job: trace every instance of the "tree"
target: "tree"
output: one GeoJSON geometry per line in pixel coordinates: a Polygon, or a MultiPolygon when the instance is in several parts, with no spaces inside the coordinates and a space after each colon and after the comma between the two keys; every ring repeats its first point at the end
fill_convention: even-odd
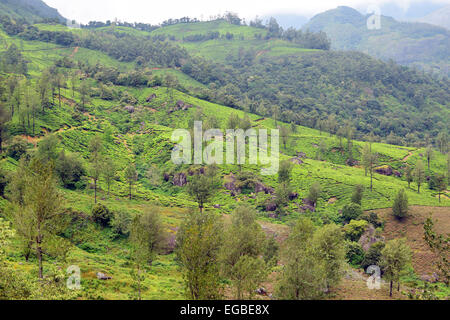
{"type": "Polygon", "coordinates": [[[6,139],[8,130],[7,124],[9,121],[9,116],[6,110],[4,105],[0,103],[0,155],[3,151],[3,143],[6,139]]]}
{"type": "Polygon", "coordinates": [[[384,277],[390,282],[390,296],[392,297],[393,282],[395,281],[399,284],[398,288],[401,288],[399,283],[401,274],[405,271],[411,260],[411,251],[407,244],[405,239],[395,239],[387,242],[385,248],[381,252],[381,264],[383,268],[384,273],[384,277]]]}
{"type": "Polygon", "coordinates": [[[86,104],[88,103],[90,96],[90,88],[88,82],[85,80],[84,79],[81,83],[79,90],[81,105],[82,103],[82,108],[84,109],[86,104]]]}
{"type": "Polygon", "coordinates": [[[308,199],[313,206],[316,207],[318,200],[320,196],[321,190],[321,186],[319,182],[314,182],[310,188],[309,190],[308,199]]]}
{"type": "Polygon", "coordinates": [[[448,260],[448,254],[450,246],[450,236],[448,235],[438,234],[434,229],[434,222],[431,216],[426,219],[424,226],[424,239],[427,244],[433,252],[438,257],[437,266],[438,270],[444,281],[448,286],[450,282],[450,264],[448,260]]]}
{"type": "Polygon", "coordinates": [[[364,191],[364,187],[361,185],[356,185],[354,189],[354,191],[351,199],[352,203],[355,203],[361,206],[362,204],[362,200],[364,191]]]}
{"type": "Polygon", "coordinates": [[[114,162],[111,157],[107,157],[103,165],[102,172],[103,178],[107,186],[107,194],[108,198],[110,194],[110,189],[113,182],[116,176],[117,168],[116,164],[114,162]]]}
{"type": "Polygon", "coordinates": [[[333,224],[329,224],[317,230],[314,235],[312,243],[315,253],[324,265],[325,275],[325,283],[327,289],[338,284],[343,275],[343,269],[345,261],[345,246],[344,237],[341,228],[338,226],[333,224]]]}
{"type": "Polygon", "coordinates": [[[97,184],[102,172],[103,168],[103,159],[102,155],[103,147],[103,143],[101,138],[98,134],[89,141],[90,161],[90,175],[94,182],[94,203],[97,203],[97,184]]]}
{"type": "Polygon", "coordinates": [[[53,173],[53,168],[50,163],[43,163],[34,158],[25,171],[26,175],[25,179],[26,183],[24,193],[23,204],[16,203],[18,209],[13,213],[15,221],[23,220],[23,214],[27,215],[31,222],[29,227],[31,235],[29,233],[24,241],[29,241],[33,238],[33,246],[35,250],[39,265],[39,278],[43,279],[43,262],[44,248],[53,244],[62,248],[67,245],[56,236],[60,231],[63,220],[60,210],[62,202],[62,198],[59,192],[53,173]]]}
{"type": "Polygon", "coordinates": [[[301,217],[297,222],[287,240],[283,249],[282,253],[284,265],[279,277],[276,290],[278,298],[286,300],[309,300],[318,299],[323,296],[323,290],[326,280],[326,273],[324,264],[314,253],[313,247],[311,245],[311,240],[314,234],[315,229],[312,220],[301,217]]]}
{"type": "Polygon", "coordinates": [[[408,214],[408,198],[406,194],[405,190],[401,189],[398,193],[394,201],[393,208],[393,214],[397,219],[401,219],[405,218],[408,214]]]}
{"type": "Polygon", "coordinates": [[[189,195],[194,198],[198,205],[200,212],[204,212],[203,211],[205,204],[209,202],[215,194],[220,187],[220,183],[216,175],[215,169],[211,167],[208,167],[205,172],[205,174],[194,175],[190,181],[187,186],[187,190],[189,195]]]}
{"type": "Polygon", "coordinates": [[[220,279],[219,254],[223,238],[223,227],[219,216],[214,213],[206,211],[206,213],[191,211],[183,223],[177,235],[177,247],[176,251],[182,270],[186,288],[186,292],[188,299],[198,300],[217,299],[221,297],[222,285],[220,279]]]}
{"type": "Polygon", "coordinates": [[[130,230],[131,254],[135,268],[135,272],[131,272],[133,277],[137,283],[138,299],[142,300],[142,292],[141,283],[143,279],[142,272],[143,268],[147,265],[151,266],[157,255],[162,252],[167,239],[162,222],[159,211],[157,207],[153,207],[141,215],[137,215],[133,220],[130,230]]]}
{"type": "Polygon", "coordinates": [[[407,165],[405,170],[405,174],[406,180],[408,183],[408,188],[410,188],[410,183],[414,181],[413,170],[411,166],[409,165],[407,165]]]}
{"type": "Polygon", "coordinates": [[[437,137],[437,140],[436,140],[439,147],[440,152],[443,154],[447,152],[448,151],[448,147],[449,141],[448,136],[446,132],[440,132],[437,137]]]}
{"type": "Polygon", "coordinates": [[[46,163],[49,162],[55,163],[58,158],[59,154],[58,149],[59,145],[59,141],[56,135],[52,134],[47,136],[43,139],[39,143],[36,157],[42,162],[46,163]]]}
{"type": "Polygon", "coordinates": [[[38,84],[39,100],[42,108],[42,112],[44,112],[45,108],[48,104],[49,86],[50,74],[47,70],[45,71],[44,71],[39,79],[38,84]]]}
{"type": "Polygon", "coordinates": [[[350,203],[346,205],[345,205],[342,210],[342,217],[344,222],[349,222],[352,220],[357,220],[363,213],[361,206],[355,203],[350,203]]]}
{"type": "Polygon", "coordinates": [[[420,161],[417,161],[416,166],[414,170],[414,177],[416,184],[417,182],[418,189],[418,193],[420,193],[420,189],[421,185],[425,180],[425,169],[422,160],[418,160],[420,161]]]}
{"type": "Polygon", "coordinates": [[[266,275],[266,270],[265,263],[261,256],[263,252],[265,239],[265,235],[261,227],[256,221],[257,211],[248,204],[239,204],[232,214],[232,224],[225,232],[225,237],[220,256],[221,263],[223,266],[223,274],[231,279],[235,293],[235,298],[241,301],[244,297],[244,291],[253,293],[264,279],[266,275]],[[250,291],[248,287],[253,287],[250,291]],[[252,267],[254,273],[251,272],[252,267]],[[247,288],[247,290],[242,289],[247,288]]]}
{"type": "Polygon", "coordinates": [[[281,126],[280,129],[280,137],[281,137],[284,148],[286,150],[287,143],[290,136],[290,132],[289,128],[285,127],[286,126],[281,126]]]}
{"type": "Polygon", "coordinates": [[[293,166],[291,162],[287,160],[280,163],[280,167],[278,173],[278,182],[281,183],[288,183],[288,185],[291,181],[291,175],[293,166]]]}
{"type": "Polygon", "coordinates": [[[72,91],[72,98],[76,97],[75,96],[75,92],[77,88],[78,83],[80,78],[79,73],[77,71],[73,71],[75,72],[71,73],[70,80],[72,91]]]}
{"type": "Polygon", "coordinates": [[[126,180],[129,185],[129,199],[131,202],[132,198],[132,187],[136,182],[138,180],[138,176],[135,165],[132,163],[130,163],[127,168],[125,172],[125,178],[126,180]]]}
{"type": "Polygon", "coordinates": [[[442,194],[446,191],[448,184],[448,178],[444,175],[440,174],[436,176],[436,188],[438,192],[439,198],[439,202],[441,202],[441,194],[442,194]]]}
{"type": "Polygon", "coordinates": [[[365,143],[365,144],[362,151],[362,163],[365,170],[365,175],[367,176],[371,163],[371,155],[372,157],[371,148],[371,144],[369,143],[365,143]]]}
{"type": "Polygon", "coordinates": [[[430,170],[430,167],[431,161],[433,158],[433,149],[431,145],[429,145],[426,149],[426,159],[427,157],[428,170],[430,170]]]}

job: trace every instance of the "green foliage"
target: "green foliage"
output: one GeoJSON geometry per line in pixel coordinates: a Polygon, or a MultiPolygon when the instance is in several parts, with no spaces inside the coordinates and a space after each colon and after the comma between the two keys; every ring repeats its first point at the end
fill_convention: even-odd
{"type": "Polygon", "coordinates": [[[321,190],[322,190],[321,186],[319,182],[314,182],[310,188],[309,190],[308,199],[315,207],[316,205],[318,200],[320,196],[321,190]]]}
{"type": "Polygon", "coordinates": [[[207,211],[203,213],[193,211],[187,216],[180,229],[177,236],[177,255],[181,265],[186,289],[186,296],[190,299],[198,300],[217,299],[221,297],[221,287],[219,261],[219,253],[222,243],[223,228],[218,216],[215,214],[207,211]]]}
{"type": "Polygon", "coordinates": [[[201,212],[202,212],[205,204],[210,201],[220,187],[220,183],[217,178],[215,169],[211,167],[206,169],[205,174],[201,174],[195,175],[191,178],[188,184],[187,191],[190,196],[196,201],[201,212]]]}
{"type": "Polygon", "coordinates": [[[93,221],[98,224],[104,227],[108,227],[110,224],[112,217],[113,219],[113,214],[105,205],[101,204],[96,204],[93,208],[91,213],[93,221]]]}
{"type": "Polygon", "coordinates": [[[345,205],[342,210],[342,218],[344,222],[349,222],[352,220],[357,220],[363,213],[363,211],[360,205],[355,203],[350,203],[346,205],[345,205]]]}
{"type": "Polygon", "coordinates": [[[357,266],[361,265],[361,264],[365,258],[365,253],[361,245],[357,242],[351,241],[347,241],[346,244],[346,258],[349,263],[355,266],[357,266]]]}
{"type": "Polygon", "coordinates": [[[344,231],[347,239],[354,242],[360,241],[359,240],[362,235],[366,230],[368,226],[368,222],[364,220],[351,220],[350,223],[344,226],[344,231]]]}
{"type": "Polygon", "coordinates": [[[356,184],[351,200],[352,203],[355,203],[361,206],[362,204],[363,195],[364,191],[364,187],[363,186],[358,184],[357,186],[356,184]]]}
{"type": "Polygon", "coordinates": [[[380,266],[382,253],[381,253],[385,246],[385,242],[376,242],[370,247],[365,256],[364,259],[361,264],[361,266],[365,271],[369,266],[373,265],[380,266]]]}
{"type": "Polygon", "coordinates": [[[408,207],[408,199],[406,194],[404,190],[402,188],[397,195],[394,201],[393,208],[393,215],[398,219],[402,219],[406,217],[407,217],[409,208],[408,207]]]}
{"type": "Polygon", "coordinates": [[[438,234],[434,229],[434,222],[431,216],[425,220],[424,226],[424,239],[432,251],[437,255],[438,259],[437,265],[438,269],[444,280],[447,285],[450,283],[450,270],[448,259],[448,254],[450,243],[450,238],[448,235],[438,234]]]}
{"type": "Polygon", "coordinates": [[[57,175],[60,179],[64,187],[71,189],[77,188],[81,188],[85,187],[81,184],[82,178],[86,173],[83,164],[78,155],[74,154],[67,154],[62,150],[56,162],[55,169],[57,175]]]}
{"type": "Polygon", "coordinates": [[[384,277],[391,282],[390,290],[390,294],[392,297],[392,284],[394,281],[399,282],[402,274],[406,269],[408,265],[411,261],[411,250],[406,243],[406,239],[396,239],[387,242],[385,248],[381,252],[381,265],[384,272],[384,277]]]}

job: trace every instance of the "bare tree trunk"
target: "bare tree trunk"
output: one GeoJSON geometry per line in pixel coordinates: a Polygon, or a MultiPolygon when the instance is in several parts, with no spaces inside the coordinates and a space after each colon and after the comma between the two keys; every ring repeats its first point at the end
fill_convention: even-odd
{"type": "Polygon", "coordinates": [[[40,224],[38,224],[38,234],[36,238],[36,242],[37,246],[36,247],[36,251],[38,259],[39,265],[39,278],[42,279],[43,279],[43,270],[42,253],[42,249],[41,245],[42,241],[42,237],[40,228],[40,224]]]}
{"type": "Polygon", "coordinates": [[[393,286],[393,282],[391,279],[390,284],[390,297],[392,297],[393,286]]]}
{"type": "Polygon", "coordinates": [[[95,205],[97,202],[97,181],[98,180],[94,179],[94,191],[95,205]]]}

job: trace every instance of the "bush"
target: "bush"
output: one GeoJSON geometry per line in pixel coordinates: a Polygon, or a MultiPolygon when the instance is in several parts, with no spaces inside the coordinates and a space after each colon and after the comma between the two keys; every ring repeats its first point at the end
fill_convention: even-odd
{"type": "Polygon", "coordinates": [[[365,231],[368,225],[368,222],[364,220],[351,220],[351,222],[344,227],[344,231],[347,239],[351,240],[352,241],[359,241],[360,238],[365,231]]]}
{"type": "Polygon", "coordinates": [[[353,265],[360,265],[364,259],[365,257],[365,253],[361,245],[357,242],[349,241],[347,242],[347,246],[346,257],[347,261],[353,265]]]}
{"type": "Polygon", "coordinates": [[[404,189],[400,190],[396,197],[394,201],[393,208],[393,214],[397,219],[401,219],[406,217],[408,214],[408,199],[406,194],[404,190],[402,190],[404,189]]]}
{"type": "Polygon", "coordinates": [[[55,168],[56,172],[62,183],[65,188],[75,189],[80,186],[79,182],[83,179],[82,178],[85,174],[85,170],[81,161],[76,155],[70,154],[66,155],[64,151],[60,153],[60,154],[57,160],[55,168]]]}
{"type": "Polygon", "coordinates": [[[382,227],[383,227],[383,223],[379,218],[376,212],[370,212],[372,213],[365,214],[360,218],[362,219],[373,225],[376,229],[382,227]]]}
{"type": "Polygon", "coordinates": [[[345,205],[343,209],[342,210],[342,217],[344,221],[345,222],[349,222],[352,220],[357,220],[363,213],[361,206],[355,203],[351,203],[346,205],[345,205]]]}
{"type": "Polygon", "coordinates": [[[361,262],[361,267],[363,267],[365,271],[369,266],[374,265],[380,266],[381,255],[382,257],[381,251],[384,249],[385,245],[383,242],[375,242],[370,248],[366,254],[364,259],[362,263],[361,262]]]}
{"type": "Polygon", "coordinates": [[[364,187],[361,185],[356,185],[355,188],[354,192],[351,199],[352,203],[355,203],[359,205],[362,205],[362,200],[364,191],[364,187]]]}
{"type": "Polygon", "coordinates": [[[130,215],[126,212],[122,211],[117,211],[119,212],[115,212],[113,216],[110,224],[115,235],[118,236],[125,236],[125,237],[129,236],[130,231],[130,227],[132,220],[130,215]]]}
{"type": "Polygon", "coordinates": [[[22,138],[18,136],[15,136],[12,140],[7,150],[7,155],[12,158],[16,160],[19,160],[27,151],[27,147],[28,145],[26,141],[22,138]]]}
{"type": "Polygon", "coordinates": [[[104,227],[105,227],[109,226],[112,218],[113,218],[113,214],[109,210],[107,207],[101,204],[96,204],[92,210],[92,218],[94,222],[104,227]]]}

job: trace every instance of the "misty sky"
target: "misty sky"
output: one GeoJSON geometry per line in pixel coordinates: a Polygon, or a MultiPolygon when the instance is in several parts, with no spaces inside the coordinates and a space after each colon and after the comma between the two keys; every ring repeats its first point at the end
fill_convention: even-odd
{"type": "MultiPolygon", "coordinates": [[[[58,9],[63,16],[85,23],[94,20],[103,21],[117,19],[130,22],[143,22],[157,24],[169,18],[179,18],[185,16],[207,19],[211,16],[228,11],[234,12],[247,19],[252,19],[256,16],[264,16],[272,14],[297,14],[309,17],[321,12],[342,5],[350,6],[359,10],[364,13],[369,4],[375,4],[397,8],[401,11],[406,12],[411,4],[423,3],[425,2],[431,5],[442,4],[450,4],[450,0],[278,0],[274,1],[260,0],[223,0],[219,1],[213,0],[148,0],[43,0],[50,6],[58,9]]],[[[401,12],[397,16],[402,16],[401,12]]]]}

